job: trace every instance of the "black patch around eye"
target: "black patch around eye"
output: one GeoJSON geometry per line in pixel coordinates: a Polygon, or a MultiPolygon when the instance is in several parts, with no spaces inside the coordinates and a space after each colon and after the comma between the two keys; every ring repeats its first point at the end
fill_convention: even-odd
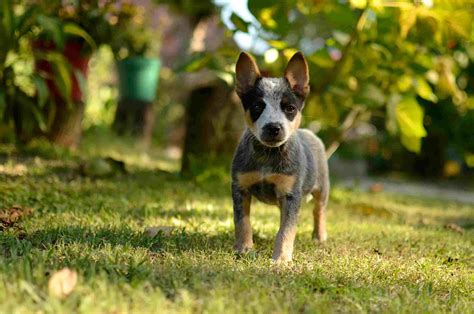
{"type": "Polygon", "coordinates": [[[255,122],[260,116],[265,108],[266,105],[264,101],[262,100],[257,100],[254,104],[250,105],[249,110],[252,121],[255,122]]]}
{"type": "Polygon", "coordinates": [[[259,80],[258,78],[254,88],[250,89],[244,94],[240,97],[245,111],[249,111],[252,121],[255,122],[259,118],[265,107],[265,104],[262,99],[263,97],[263,91],[257,87],[259,80]]]}

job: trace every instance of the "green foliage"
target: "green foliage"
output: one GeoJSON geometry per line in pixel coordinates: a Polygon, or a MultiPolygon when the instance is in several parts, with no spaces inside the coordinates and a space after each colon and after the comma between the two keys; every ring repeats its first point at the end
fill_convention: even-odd
{"type": "MultiPolygon", "coordinates": [[[[75,77],[83,91],[85,83],[82,73],[73,69],[64,55],[63,50],[66,42],[72,41],[81,43],[82,51],[87,55],[96,49],[98,45],[111,44],[112,40],[114,17],[127,15],[110,1],[38,1],[32,2],[1,0],[0,13],[0,40],[2,44],[0,48],[0,115],[7,124],[13,122],[19,141],[28,141],[31,136],[48,133],[54,114],[55,99],[51,94],[51,87],[45,82],[54,78],[54,85],[57,89],[62,99],[71,105],[71,97],[73,86],[72,78],[75,77]],[[37,66],[38,62],[47,62],[52,71],[37,66]]],[[[131,15],[124,19],[128,22],[138,16],[131,15]]]]}
{"type": "MultiPolygon", "coordinates": [[[[45,85],[44,79],[31,73],[25,75],[25,66],[33,63],[32,55],[27,51],[25,43],[31,38],[32,28],[35,25],[40,25],[41,17],[34,7],[26,8],[20,7],[24,10],[18,10],[18,6],[15,2],[7,0],[2,0],[0,4],[0,33],[2,45],[0,47],[0,113],[3,117],[3,121],[8,123],[16,116],[24,114],[28,118],[20,124],[24,126],[32,123],[38,125],[41,130],[46,127],[42,116],[38,108],[43,105],[45,100],[49,96],[47,90],[43,88],[45,85]],[[38,101],[33,98],[34,93],[25,88],[28,84],[25,80],[34,80],[34,85],[40,89],[41,97],[38,97],[38,101]]],[[[20,121],[15,121],[17,128],[19,127],[20,121]]]]}
{"type": "Polygon", "coordinates": [[[199,1],[191,0],[154,0],[155,3],[167,5],[180,14],[184,14],[190,17],[193,23],[197,24],[200,20],[209,16],[217,12],[215,4],[212,0],[203,0],[199,1]]]}
{"type": "Polygon", "coordinates": [[[399,102],[396,108],[396,116],[398,124],[401,134],[401,140],[403,145],[409,150],[415,152],[419,152],[421,148],[421,143],[420,138],[425,137],[427,132],[423,126],[423,111],[422,109],[414,97],[407,96],[399,102]]]}
{"type": "Polygon", "coordinates": [[[78,25],[73,23],[65,23],[63,27],[64,34],[71,36],[75,36],[75,37],[84,39],[84,41],[93,49],[97,48],[94,39],[82,28],[78,25]]]}
{"type": "Polygon", "coordinates": [[[0,0],[0,40],[2,44],[0,48],[0,115],[7,125],[14,125],[17,138],[22,142],[27,142],[33,136],[39,136],[48,133],[55,119],[57,91],[62,100],[73,106],[71,97],[76,80],[82,92],[85,90],[86,83],[83,74],[72,66],[64,53],[71,43],[78,46],[82,55],[86,58],[100,46],[107,45],[111,47],[117,59],[135,55],[144,55],[151,52],[156,55],[159,39],[146,25],[144,7],[126,1],[118,4],[113,1],[85,1],[20,1],[0,0]]]}
{"type": "Polygon", "coordinates": [[[49,15],[44,9],[41,2],[34,5],[16,1],[2,0],[0,10],[0,33],[2,44],[0,48],[0,112],[5,122],[14,121],[18,140],[25,140],[34,133],[46,133],[50,125],[47,113],[52,111],[46,107],[55,105],[45,80],[51,79],[50,74],[34,70],[35,62],[39,60],[47,61],[53,69],[54,83],[62,97],[67,102],[71,101],[72,82],[71,77],[72,69],[69,63],[61,52],[66,41],[72,38],[81,39],[89,45],[89,49],[95,48],[95,42],[85,30],[72,22],[66,22],[57,17],[49,15]],[[35,46],[41,41],[46,42],[51,41],[51,49],[41,49],[35,46]],[[34,47],[30,47],[32,42],[34,47]]]}
{"type": "Polygon", "coordinates": [[[42,33],[41,36],[47,39],[53,39],[60,49],[64,46],[59,43],[66,40],[74,40],[85,44],[83,46],[84,53],[89,54],[97,48],[95,47],[105,44],[109,44],[113,34],[113,28],[116,21],[116,7],[113,1],[107,0],[103,1],[95,0],[81,0],[77,1],[71,0],[68,1],[54,0],[52,1],[36,1],[30,4],[38,9],[42,14],[43,30],[51,30],[47,33],[42,33]]]}
{"type": "Polygon", "coordinates": [[[239,31],[248,32],[248,27],[250,23],[249,23],[245,21],[235,13],[232,13],[231,17],[230,18],[231,21],[239,31]]]}
{"type": "Polygon", "coordinates": [[[238,30],[245,32],[257,31],[260,38],[266,41],[270,47],[279,51],[281,60],[265,65],[266,70],[280,72],[286,61],[297,50],[303,50],[309,62],[313,94],[307,101],[306,116],[317,117],[323,124],[323,128],[330,137],[340,138],[345,131],[340,128],[353,111],[362,109],[368,115],[359,115],[359,119],[351,127],[355,127],[360,119],[368,120],[372,116],[384,116],[392,134],[398,134],[406,148],[411,151],[420,152],[421,140],[426,134],[423,127],[424,113],[415,102],[426,101],[433,103],[446,99],[451,100],[442,104],[455,106],[462,114],[468,105],[467,91],[459,86],[457,80],[466,65],[461,59],[473,60],[467,50],[472,49],[474,5],[471,1],[436,1],[431,8],[419,2],[395,2],[356,0],[345,3],[338,1],[321,1],[311,2],[298,0],[272,1],[249,0],[249,9],[259,22],[252,25],[243,24],[234,17],[233,21],[238,30]],[[401,103],[393,103],[396,99],[401,103]]]}
{"type": "Polygon", "coordinates": [[[139,56],[149,56],[156,57],[158,53],[160,41],[158,32],[152,31],[144,17],[145,11],[144,13],[145,8],[134,4],[125,2],[118,7],[114,13],[116,17],[109,44],[114,54],[116,59],[120,60],[128,57],[139,56]]]}

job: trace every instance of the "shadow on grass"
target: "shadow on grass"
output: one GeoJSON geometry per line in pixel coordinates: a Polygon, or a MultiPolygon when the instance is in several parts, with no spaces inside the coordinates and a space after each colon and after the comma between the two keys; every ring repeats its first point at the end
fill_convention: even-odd
{"type": "Polygon", "coordinates": [[[107,244],[114,246],[127,246],[135,248],[144,248],[154,252],[172,251],[177,252],[192,250],[208,250],[222,249],[228,244],[230,248],[233,235],[224,233],[216,235],[210,236],[203,233],[193,232],[188,232],[183,229],[174,231],[169,235],[160,233],[153,237],[146,236],[144,233],[132,230],[127,227],[113,228],[98,228],[96,229],[84,227],[65,227],[63,228],[57,228],[40,230],[26,236],[25,240],[29,241],[33,246],[38,248],[43,249],[60,244],[67,245],[78,243],[87,245],[90,249],[97,249],[103,247],[107,244]]]}
{"type": "MultiPolygon", "coordinates": [[[[393,285],[401,285],[409,298],[404,302],[409,302],[412,297],[421,295],[428,297],[434,293],[448,293],[449,286],[442,286],[433,288],[432,279],[427,279],[422,286],[406,278],[393,279],[389,282],[373,282],[369,274],[364,278],[356,278],[342,268],[336,267],[329,272],[316,262],[307,268],[297,263],[295,267],[283,268],[275,267],[269,262],[273,239],[255,238],[256,246],[262,249],[254,255],[239,257],[233,253],[232,248],[234,237],[230,231],[211,235],[205,233],[176,230],[169,235],[159,234],[154,237],[149,237],[126,226],[102,228],[94,228],[79,226],[73,226],[40,230],[24,235],[20,240],[12,234],[0,234],[4,261],[18,268],[34,269],[40,264],[45,271],[43,279],[49,277],[50,272],[65,267],[70,267],[79,271],[86,284],[92,284],[99,278],[113,285],[122,283],[134,286],[150,286],[160,289],[168,299],[174,300],[180,296],[180,291],[185,289],[199,298],[207,296],[210,291],[219,292],[225,295],[245,295],[245,290],[256,288],[256,293],[270,295],[274,298],[284,298],[289,293],[300,297],[287,299],[293,310],[305,309],[308,304],[305,300],[312,300],[323,296],[335,301],[342,302],[341,295],[349,295],[365,308],[370,306],[369,296],[384,295],[391,291],[393,285]],[[78,249],[74,244],[85,245],[78,249]],[[111,245],[115,250],[104,249],[111,245]],[[143,249],[139,251],[132,250],[128,248],[143,249]]],[[[464,297],[462,293],[457,293],[451,301],[464,297]]]]}
{"type": "MultiPolygon", "coordinates": [[[[247,287],[267,285],[275,293],[285,294],[283,290],[304,290],[309,293],[341,292],[341,287],[332,283],[317,270],[299,274],[274,267],[270,264],[271,249],[274,239],[263,239],[257,236],[254,239],[257,246],[262,250],[254,254],[239,256],[232,251],[234,237],[232,233],[221,233],[214,235],[178,230],[169,235],[159,234],[152,238],[126,227],[116,228],[102,228],[68,227],[39,230],[26,235],[20,240],[12,235],[2,235],[5,261],[23,259],[28,263],[45,263],[51,270],[67,267],[79,270],[86,280],[94,280],[98,274],[104,275],[107,280],[115,284],[120,282],[135,285],[147,282],[161,289],[168,299],[174,300],[181,289],[187,289],[196,294],[201,294],[208,290],[217,287],[225,288],[229,291],[241,289],[247,287]],[[143,260],[133,261],[131,257],[134,253],[129,251],[121,253],[100,253],[96,251],[108,246],[142,248],[148,251],[143,260]],[[64,248],[75,244],[83,244],[87,247],[81,252],[64,248]],[[207,258],[213,255],[217,257],[217,262],[207,258]],[[268,263],[268,267],[262,267],[262,258],[264,264],[268,263]],[[235,266],[245,264],[245,268],[235,266]]],[[[44,276],[49,276],[49,270],[44,276]]]]}
{"type": "MultiPolygon", "coordinates": [[[[84,244],[89,249],[93,250],[102,248],[107,245],[114,247],[122,247],[143,248],[147,250],[151,253],[167,253],[178,254],[190,251],[197,252],[214,252],[218,251],[223,252],[233,253],[232,247],[234,239],[234,235],[232,231],[219,233],[214,235],[198,232],[189,232],[184,229],[178,229],[173,231],[168,236],[161,232],[153,237],[147,236],[143,232],[135,231],[127,227],[113,228],[91,228],[74,226],[39,230],[30,234],[24,234],[20,237],[22,241],[28,241],[29,247],[45,250],[60,246],[65,246],[73,244],[84,244]]],[[[3,236],[3,248],[7,251],[9,246],[18,245],[18,238],[11,234],[3,236]]],[[[264,239],[255,234],[254,239],[259,248],[271,247],[273,243],[273,239],[264,239]]]]}

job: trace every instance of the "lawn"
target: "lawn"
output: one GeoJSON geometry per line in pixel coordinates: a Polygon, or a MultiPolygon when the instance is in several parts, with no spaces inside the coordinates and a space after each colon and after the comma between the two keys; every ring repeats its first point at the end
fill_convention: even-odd
{"type": "Polygon", "coordinates": [[[252,220],[254,231],[255,251],[244,256],[237,256],[232,252],[233,236],[232,209],[227,172],[223,169],[205,169],[195,180],[186,180],[175,174],[176,165],[157,154],[149,155],[136,151],[95,142],[76,153],[41,152],[39,157],[20,157],[7,151],[3,153],[0,171],[0,208],[9,208],[15,205],[32,209],[32,213],[0,231],[0,312],[102,312],[106,313],[143,312],[189,313],[194,312],[220,313],[353,312],[474,312],[473,247],[474,206],[418,198],[363,192],[333,186],[328,214],[329,241],[322,246],[311,240],[311,204],[302,207],[295,248],[294,263],[285,266],[271,264],[272,243],[278,226],[279,214],[276,208],[257,203],[253,207],[252,220]],[[80,165],[98,155],[105,155],[123,159],[127,166],[127,173],[100,178],[81,175],[80,165]],[[48,282],[53,272],[68,267],[78,272],[78,284],[70,295],[61,301],[48,293],[48,282]],[[146,236],[145,229],[156,226],[173,226],[172,232],[160,232],[154,237],[146,236]]]}

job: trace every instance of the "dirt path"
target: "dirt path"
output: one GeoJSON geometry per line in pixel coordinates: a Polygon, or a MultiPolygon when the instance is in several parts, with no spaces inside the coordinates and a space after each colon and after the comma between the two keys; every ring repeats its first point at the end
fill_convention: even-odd
{"type": "Polygon", "coordinates": [[[405,182],[382,178],[375,178],[363,177],[365,178],[349,179],[344,179],[339,184],[345,187],[352,188],[358,188],[362,190],[369,190],[376,184],[381,184],[384,192],[408,195],[413,196],[421,196],[425,198],[432,198],[471,204],[474,204],[474,191],[465,189],[451,185],[438,183],[418,182],[405,182]]]}

